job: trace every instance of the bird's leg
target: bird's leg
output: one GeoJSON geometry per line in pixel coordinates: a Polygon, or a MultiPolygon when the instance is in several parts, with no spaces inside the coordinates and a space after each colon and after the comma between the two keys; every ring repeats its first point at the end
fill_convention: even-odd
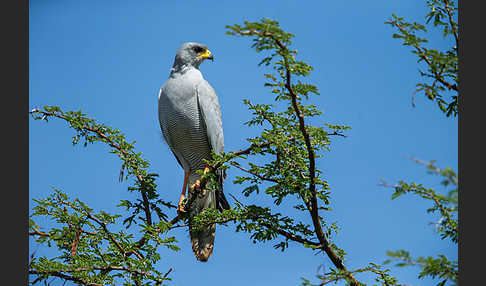
{"type": "MultiPolygon", "coordinates": [[[[196,180],[196,182],[194,184],[190,185],[191,190],[192,189],[201,187],[200,186],[200,180],[196,180]]],[[[203,174],[204,174],[208,173],[210,170],[209,166],[206,163],[205,169],[204,167],[203,174]]],[[[205,191],[204,189],[202,195],[205,195],[205,191]]]]}
{"type": "Polygon", "coordinates": [[[185,199],[186,192],[189,176],[190,172],[186,172],[185,170],[184,175],[184,180],[181,195],[178,204],[177,213],[180,214],[180,212],[184,212],[184,208],[183,208],[182,204],[185,199]]]}
{"type": "MultiPolygon", "coordinates": [[[[192,189],[196,188],[194,187],[199,187],[200,185],[200,180],[196,180],[196,182],[189,187],[192,189]]],[[[204,174],[208,173],[210,170],[209,166],[206,163],[205,169],[204,167],[203,174],[204,174]]]]}

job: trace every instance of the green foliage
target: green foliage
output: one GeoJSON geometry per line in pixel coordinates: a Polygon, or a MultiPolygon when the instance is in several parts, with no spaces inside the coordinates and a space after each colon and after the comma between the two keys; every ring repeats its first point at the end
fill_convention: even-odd
{"type": "MultiPolygon", "coordinates": [[[[349,277],[349,273],[356,274],[366,272],[370,272],[376,274],[375,281],[380,284],[372,284],[375,285],[399,285],[397,279],[389,274],[390,270],[388,269],[382,269],[382,266],[374,263],[369,263],[367,267],[360,268],[350,272],[340,270],[332,269],[329,271],[322,274],[316,275],[320,280],[320,284],[312,284],[307,278],[301,277],[302,282],[300,286],[321,286],[333,283],[335,284],[339,281],[344,280],[346,283],[346,285],[352,285],[353,281],[349,277]]],[[[362,283],[357,284],[360,285],[367,285],[362,283]]]]}
{"type": "Polygon", "coordinates": [[[458,285],[458,261],[451,261],[445,256],[440,254],[437,258],[429,257],[425,257],[412,258],[409,252],[404,250],[399,250],[395,251],[387,251],[387,254],[391,259],[384,262],[386,264],[396,262],[396,266],[400,267],[411,266],[417,266],[421,268],[418,278],[428,277],[435,278],[440,278],[440,282],[436,285],[441,286],[445,285],[449,281],[453,283],[447,285],[458,285]]]}
{"type": "Polygon", "coordinates": [[[85,285],[130,285],[134,284],[139,285],[160,285],[167,280],[171,280],[167,276],[170,271],[163,275],[154,265],[160,260],[159,246],[164,246],[175,251],[179,250],[174,237],[168,235],[171,225],[167,220],[166,208],[175,208],[172,204],[161,199],[156,191],[155,178],[159,175],[148,172],[149,162],[141,157],[141,153],[134,152],[134,143],[128,143],[119,131],[95,122],[80,111],[63,111],[57,106],[46,106],[41,110],[35,109],[30,112],[34,119],[48,121],[51,117],[65,120],[76,132],[72,141],[73,146],[83,141],[83,146],[97,142],[105,143],[111,147],[110,153],[118,155],[122,162],[121,179],[130,177],[134,178],[134,185],[129,187],[129,191],[138,191],[142,197],[134,201],[122,200],[119,206],[126,208],[127,217],[122,221],[131,232],[121,231],[117,232],[109,231],[112,226],[117,225],[121,215],[111,215],[102,211],[97,213],[77,199],[70,200],[67,195],[56,189],[47,199],[33,199],[36,204],[30,216],[30,236],[34,237],[37,243],[50,247],[55,246],[61,254],[54,257],[36,257],[33,253],[29,265],[29,273],[35,277],[34,283],[44,281],[51,277],[56,277],[85,285]],[[47,216],[55,225],[44,231],[36,224],[35,218],[47,216]],[[155,222],[152,216],[153,211],[161,221],[155,222]],[[138,240],[133,237],[134,233],[143,235],[138,240]],[[123,175],[124,170],[128,171],[123,175]]]}
{"type": "Polygon", "coordinates": [[[437,230],[442,239],[450,238],[453,242],[457,244],[458,240],[458,190],[457,186],[458,180],[456,173],[450,168],[441,170],[434,165],[434,161],[429,162],[426,167],[433,173],[441,175],[445,178],[441,183],[445,186],[453,186],[446,196],[438,193],[433,189],[424,187],[422,184],[410,183],[403,181],[399,181],[392,196],[392,200],[408,193],[412,193],[418,195],[424,199],[429,200],[433,202],[433,206],[426,210],[429,213],[439,212],[441,218],[437,224],[437,230]]]}
{"type": "MultiPolygon", "coordinates": [[[[443,30],[442,34],[445,39],[453,37],[454,46],[446,51],[439,51],[435,49],[426,48],[422,45],[429,41],[416,35],[420,32],[424,33],[428,32],[424,25],[417,23],[410,23],[395,15],[385,23],[397,28],[398,32],[392,37],[402,39],[405,46],[412,46],[414,54],[418,56],[420,62],[426,62],[427,72],[419,71],[424,78],[432,80],[432,84],[426,82],[418,83],[416,92],[423,91],[428,98],[437,102],[438,106],[448,117],[452,115],[457,116],[458,84],[458,58],[457,51],[458,41],[457,2],[449,0],[428,0],[427,4],[429,11],[426,16],[426,24],[432,23],[433,27],[443,30]],[[448,91],[452,94],[449,103],[444,98],[444,94],[448,91]]],[[[394,188],[392,200],[406,194],[414,194],[433,203],[432,207],[428,208],[426,213],[440,213],[440,220],[435,224],[436,230],[442,239],[449,239],[457,245],[458,239],[458,176],[452,168],[438,169],[432,160],[428,163],[413,159],[415,162],[425,165],[430,174],[440,175],[442,179],[441,184],[445,187],[452,187],[446,195],[440,194],[432,188],[427,188],[414,182],[408,183],[400,180],[395,186],[388,186],[384,181],[382,185],[394,188]]],[[[440,253],[437,258],[431,257],[421,257],[413,259],[407,250],[387,251],[387,254],[392,259],[385,261],[385,265],[395,260],[397,267],[412,266],[420,267],[419,279],[427,276],[441,279],[437,286],[442,286],[449,282],[456,286],[458,282],[458,261],[450,261],[440,253]]]]}
{"type": "MultiPolygon", "coordinates": [[[[424,187],[422,184],[410,183],[400,180],[396,186],[389,186],[395,189],[391,199],[397,198],[405,194],[414,194],[432,202],[433,206],[427,209],[427,213],[439,212],[440,218],[435,225],[436,230],[442,239],[449,239],[456,244],[458,243],[458,178],[456,173],[450,168],[440,169],[434,165],[435,161],[425,162],[415,159],[415,162],[426,166],[429,174],[438,175],[443,178],[441,184],[445,187],[450,187],[446,195],[438,193],[433,189],[424,187]]],[[[440,282],[436,285],[445,285],[449,280],[453,283],[447,285],[457,285],[458,281],[458,262],[449,260],[446,256],[439,254],[437,258],[431,257],[424,257],[412,258],[409,252],[405,250],[399,250],[395,251],[388,251],[387,254],[391,259],[384,262],[386,264],[396,262],[395,266],[401,267],[408,266],[416,266],[422,268],[418,276],[420,278],[428,276],[432,278],[440,278],[440,282]]],[[[382,183],[387,186],[385,182],[382,183]]]]}
{"type": "Polygon", "coordinates": [[[419,33],[425,33],[428,31],[425,25],[415,22],[411,23],[402,18],[393,14],[391,19],[385,22],[386,23],[397,29],[397,33],[393,34],[393,38],[397,38],[403,40],[403,45],[413,47],[412,52],[418,56],[418,62],[424,62],[427,71],[418,70],[425,81],[417,84],[417,88],[415,92],[423,91],[427,98],[436,101],[437,105],[448,117],[452,115],[457,116],[458,84],[459,84],[458,73],[458,55],[457,51],[458,41],[457,4],[455,1],[447,0],[428,0],[427,5],[430,9],[426,16],[426,24],[432,23],[433,27],[442,30],[443,37],[449,41],[453,42],[453,46],[447,50],[443,51],[425,47],[424,44],[429,42],[426,38],[418,36],[419,33]],[[446,100],[446,94],[450,94],[450,99],[446,100]]]}
{"type": "MultiPolygon", "coordinates": [[[[209,212],[198,218],[199,225],[213,221],[227,222],[232,220],[236,225],[236,230],[248,232],[253,242],[276,241],[275,248],[283,251],[293,242],[328,256],[335,268],[320,278],[335,278],[337,274],[351,285],[362,285],[344,265],[345,252],[331,241],[339,228],[335,222],[329,224],[321,214],[331,210],[330,203],[331,192],[328,184],[322,176],[323,172],[316,167],[316,161],[325,157],[325,153],[330,151],[331,136],[345,137],[344,132],[350,129],[349,126],[326,123],[322,126],[314,126],[307,123],[314,118],[319,118],[323,113],[316,106],[304,102],[319,94],[318,88],[310,83],[304,82],[304,78],[312,72],[313,66],[298,59],[296,50],[291,49],[293,34],[281,30],[278,21],[263,19],[258,22],[245,21],[243,25],[226,26],[228,35],[252,37],[252,48],[265,55],[258,65],[270,66],[272,71],[264,74],[266,81],[264,85],[269,88],[272,104],[243,101],[253,116],[244,124],[261,129],[260,135],[247,139],[251,145],[247,149],[215,156],[212,165],[216,167],[228,164],[242,171],[243,175],[237,176],[233,183],[245,185],[242,192],[245,197],[266,195],[272,199],[274,206],[268,207],[253,205],[247,206],[240,202],[230,211],[221,213],[209,212]],[[298,221],[289,214],[284,214],[271,210],[282,204],[296,202],[300,202],[292,207],[306,215],[308,221],[298,221]],[[264,162],[257,165],[253,159],[259,157],[264,162]]],[[[370,271],[385,279],[393,279],[387,274],[378,273],[369,267],[353,273],[370,271]]]]}
{"type": "Polygon", "coordinates": [[[61,278],[85,285],[120,285],[122,279],[124,285],[128,285],[132,282],[148,285],[159,285],[166,280],[171,280],[156,269],[155,264],[161,257],[157,252],[157,246],[165,246],[173,250],[178,250],[174,237],[167,236],[166,232],[168,228],[166,223],[160,223],[164,230],[153,228],[147,234],[148,239],[142,247],[138,241],[134,240],[133,235],[122,231],[114,232],[109,230],[116,225],[120,215],[111,215],[102,211],[96,213],[82,202],[77,199],[70,200],[68,196],[55,188],[53,193],[45,199],[34,199],[35,204],[29,225],[30,235],[35,237],[36,242],[50,247],[54,245],[61,252],[58,256],[50,258],[32,256],[29,266],[29,273],[37,276],[36,281],[40,282],[52,276],[61,278]],[[46,232],[42,232],[32,218],[47,216],[56,224],[46,232]]]}
{"type": "MultiPolygon", "coordinates": [[[[294,82],[294,77],[306,77],[312,70],[312,66],[296,59],[297,52],[289,48],[293,35],[280,29],[278,22],[263,18],[261,22],[246,22],[242,25],[227,26],[229,35],[248,36],[253,38],[253,48],[258,52],[266,52],[270,53],[264,59],[264,64],[271,65],[276,74],[265,74],[267,81],[264,86],[269,87],[275,99],[274,104],[254,104],[247,100],[243,100],[254,116],[245,125],[264,127],[261,135],[247,140],[252,144],[256,146],[269,143],[263,148],[255,148],[247,155],[261,155],[274,158],[262,166],[248,162],[248,168],[243,168],[239,162],[231,162],[232,165],[250,175],[238,178],[234,183],[252,182],[251,186],[244,191],[246,196],[258,189],[254,187],[266,182],[271,182],[271,186],[265,189],[265,193],[273,198],[276,205],[280,204],[287,195],[294,195],[308,202],[314,193],[324,204],[328,204],[328,185],[320,176],[321,172],[312,167],[315,163],[315,159],[323,156],[323,151],[328,151],[330,143],[329,132],[321,127],[303,124],[304,118],[316,117],[322,113],[316,106],[303,104],[302,99],[310,96],[319,94],[316,86],[298,80],[294,82]]],[[[340,128],[332,128],[334,135],[350,128],[344,126],[340,128]]]]}

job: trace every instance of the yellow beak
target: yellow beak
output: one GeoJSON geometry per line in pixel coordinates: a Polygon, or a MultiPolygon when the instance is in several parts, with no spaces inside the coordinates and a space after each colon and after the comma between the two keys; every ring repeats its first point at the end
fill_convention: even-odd
{"type": "Polygon", "coordinates": [[[203,53],[198,56],[198,58],[207,59],[213,60],[213,55],[211,53],[207,48],[203,53]]]}

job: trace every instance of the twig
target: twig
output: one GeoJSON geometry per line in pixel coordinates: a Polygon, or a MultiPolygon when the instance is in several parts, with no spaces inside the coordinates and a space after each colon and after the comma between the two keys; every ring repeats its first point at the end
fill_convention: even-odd
{"type": "Polygon", "coordinates": [[[456,47],[459,45],[458,40],[458,34],[456,29],[454,25],[455,24],[455,20],[454,22],[452,12],[451,10],[449,6],[448,7],[449,1],[447,0],[442,0],[445,6],[445,9],[448,15],[450,26],[451,24],[451,29],[455,38],[456,46],[456,47]]]}
{"type": "MultiPolygon", "coordinates": [[[[94,133],[108,143],[109,146],[116,149],[121,153],[123,157],[127,158],[129,154],[126,150],[122,148],[112,140],[105,134],[99,130],[92,128],[88,126],[82,126],[80,128],[94,133]]],[[[148,198],[145,192],[141,191],[140,193],[142,197],[143,207],[146,219],[148,225],[152,225],[152,218],[150,210],[150,206],[148,198]]],[[[34,109],[29,112],[31,114],[35,113],[39,113],[43,115],[42,118],[47,120],[47,116],[53,116],[64,120],[69,122],[69,119],[62,115],[51,112],[42,111],[38,109],[34,109]]],[[[145,183],[145,181],[142,176],[138,174],[134,174],[141,186],[145,183]]],[[[137,242],[137,246],[140,247],[145,244],[147,238],[143,237],[137,242]]],[[[131,251],[127,254],[133,253],[140,257],[143,257],[135,251],[131,251]]]]}
{"type": "Polygon", "coordinates": [[[40,232],[39,230],[37,230],[29,232],[29,235],[34,236],[34,235],[45,236],[50,236],[49,234],[44,232],[40,232]]]}
{"type": "Polygon", "coordinates": [[[72,243],[71,250],[71,255],[74,256],[76,255],[77,249],[79,243],[79,239],[81,234],[81,228],[79,228],[76,232],[75,237],[72,243]]]}
{"type": "Polygon", "coordinates": [[[278,184],[282,183],[279,180],[263,176],[257,173],[253,172],[252,171],[242,167],[236,162],[231,162],[230,164],[235,167],[245,172],[255,176],[262,180],[267,181],[273,182],[278,184]]]}
{"type": "MultiPolygon", "coordinates": [[[[330,245],[326,238],[319,220],[315,178],[316,173],[315,164],[315,154],[311,143],[310,136],[306,128],[304,117],[299,107],[297,100],[297,96],[291,86],[291,74],[288,60],[281,51],[279,52],[284,61],[285,73],[285,86],[291,97],[292,106],[299,122],[299,128],[304,139],[309,161],[309,190],[312,195],[310,202],[304,200],[313,222],[315,233],[321,244],[323,249],[336,267],[349,273],[342,261],[336,254],[330,245]]],[[[241,35],[256,35],[262,37],[267,37],[273,40],[278,47],[283,51],[288,52],[288,48],[270,32],[260,32],[253,29],[246,31],[236,31],[241,35]]],[[[359,282],[354,278],[352,274],[347,275],[352,281],[352,285],[359,285],[359,282]]]]}
{"type": "Polygon", "coordinates": [[[164,280],[165,280],[169,274],[173,271],[173,268],[171,268],[164,274],[163,279],[164,280]]]}
{"type": "Polygon", "coordinates": [[[47,274],[51,276],[58,277],[63,279],[80,283],[84,285],[91,286],[103,286],[103,284],[94,283],[88,282],[82,279],[67,275],[57,271],[47,271],[43,272],[35,270],[29,270],[29,274],[40,275],[47,274]]]}
{"type": "MultiPolygon", "coordinates": [[[[425,55],[425,51],[417,44],[412,45],[416,50],[418,53],[419,57],[425,61],[431,69],[432,73],[433,73],[435,78],[442,84],[448,88],[450,90],[458,91],[458,88],[456,84],[452,84],[448,82],[443,78],[441,74],[440,74],[434,69],[432,69],[432,63],[429,58],[425,55]]],[[[407,31],[401,26],[397,23],[397,25],[396,25],[403,34],[407,34],[407,31]]]]}
{"type": "MultiPolygon", "coordinates": [[[[127,158],[129,154],[126,150],[122,148],[112,140],[105,134],[99,130],[92,128],[88,126],[82,126],[80,128],[94,133],[108,143],[108,145],[118,150],[123,156],[123,157],[127,158]]],[[[142,191],[141,193],[143,201],[145,215],[147,220],[147,224],[152,225],[152,218],[150,210],[148,198],[146,194],[142,191]]],[[[69,122],[69,119],[62,115],[51,112],[42,111],[38,109],[33,109],[28,113],[41,113],[44,117],[53,116],[62,119],[69,122]]],[[[137,174],[136,177],[142,186],[145,181],[142,176],[137,174]]]]}
{"type": "Polygon", "coordinates": [[[47,274],[69,280],[73,281],[80,282],[86,285],[101,285],[103,284],[92,283],[88,283],[82,279],[66,275],[61,272],[71,273],[72,272],[80,272],[92,270],[97,270],[106,272],[115,271],[124,271],[128,272],[132,274],[139,275],[143,276],[160,283],[167,279],[167,277],[172,270],[171,267],[168,272],[164,275],[162,279],[159,279],[147,272],[133,269],[123,266],[114,266],[110,265],[103,267],[98,266],[88,267],[81,267],[70,269],[66,269],[59,271],[45,271],[29,270],[29,274],[36,274],[38,275],[47,274]]]}
{"type": "MultiPolygon", "coordinates": [[[[249,154],[251,151],[257,148],[262,148],[269,147],[274,142],[266,142],[259,144],[251,144],[248,148],[244,149],[234,152],[229,152],[229,159],[234,158],[238,156],[245,155],[249,154]]],[[[203,175],[200,180],[199,186],[196,185],[191,191],[192,194],[186,202],[185,209],[190,209],[194,200],[195,200],[197,194],[204,189],[207,182],[207,178],[203,175]]],[[[180,220],[182,215],[179,214],[169,221],[169,224],[173,225],[180,220]]],[[[209,166],[210,172],[213,172],[220,167],[224,163],[220,162],[213,166],[209,166]]],[[[288,140],[294,140],[293,138],[288,140]]]]}

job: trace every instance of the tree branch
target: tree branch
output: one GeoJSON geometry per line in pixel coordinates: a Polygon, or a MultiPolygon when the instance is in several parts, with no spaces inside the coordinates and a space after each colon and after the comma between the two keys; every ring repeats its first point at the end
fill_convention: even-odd
{"type": "MultiPolygon", "coordinates": [[[[78,128],[89,131],[96,134],[100,138],[107,142],[109,146],[118,150],[123,156],[123,157],[128,158],[129,156],[128,152],[117,144],[110,138],[105,134],[99,130],[84,125],[78,128]]],[[[150,210],[148,198],[146,194],[142,191],[141,193],[144,206],[144,210],[147,222],[147,224],[152,225],[152,218],[150,210]]],[[[31,114],[36,113],[41,114],[45,117],[52,116],[62,119],[69,122],[69,119],[62,115],[51,112],[42,111],[42,110],[35,109],[29,112],[31,114]]],[[[142,176],[138,174],[134,175],[140,183],[140,184],[144,184],[144,180],[142,176]]]]}
{"type": "MultiPolygon", "coordinates": [[[[436,71],[436,70],[432,68],[432,63],[428,57],[426,56],[425,51],[417,44],[413,44],[415,45],[412,45],[416,50],[418,54],[419,58],[423,59],[427,64],[430,68],[431,72],[433,73],[435,78],[443,85],[447,87],[450,90],[458,91],[458,88],[456,84],[452,84],[445,80],[443,76],[436,71]]],[[[398,22],[396,25],[403,34],[408,34],[408,33],[398,22]]]]}
{"type": "Polygon", "coordinates": [[[252,171],[242,167],[236,162],[231,162],[230,164],[235,167],[245,172],[255,176],[260,179],[264,181],[268,181],[279,184],[281,183],[279,180],[263,176],[257,173],[253,172],[252,171]]]}
{"type": "MultiPolygon", "coordinates": [[[[260,144],[251,144],[248,148],[244,149],[234,152],[228,152],[229,160],[238,156],[244,155],[248,155],[250,152],[256,148],[262,148],[269,147],[273,142],[265,142],[260,144]]],[[[187,202],[186,201],[185,209],[190,209],[195,198],[195,194],[201,192],[205,187],[207,180],[204,175],[200,180],[200,184],[198,187],[197,185],[190,191],[194,193],[189,198],[187,202]]],[[[173,225],[181,219],[181,215],[177,215],[177,216],[170,220],[169,224],[173,225]]],[[[209,166],[210,171],[213,172],[220,167],[223,163],[216,163],[214,166],[209,166]]]]}
{"type": "Polygon", "coordinates": [[[447,12],[451,29],[455,38],[456,46],[457,47],[459,46],[458,41],[458,35],[457,30],[455,26],[456,22],[454,21],[451,9],[449,6],[449,1],[447,0],[442,0],[443,4],[444,2],[446,12],[447,12]]]}
{"type": "Polygon", "coordinates": [[[88,282],[80,278],[78,278],[64,274],[58,271],[45,271],[29,270],[29,274],[40,275],[48,275],[61,278],[63,279],[80,283],[84,285],[91,286],[103,286],[103,284],[94,283],[88,282]]]}
{"type": "Polygon", "coordinates": [[[123,271],[131,273],[136,275],[140,275],[156,282],[159,284],[168,279],[167,277],[172,270],[171,267],[168,272],[165,273],[162,279],[157,278],[147,272],[129,268],[124,266],[114,266],[110,265],[103,267],[99,266],[87,267],[80,267],[71,269],[67,269],[59,271],[48,271],[29,270],[29,274],[34,274],[39,275],[46,274],[58,277],[63,279],[82,283],[86,285],[94,285],[92,286],[103,285],[101,284],[86,282],[85,280],[64,274],[63,272],[68,272],[66,273],[89,271],[96,270],[104,272],[117,271],[123,271]]]}
{"type": "MultiPolygon", "coordinates": [[[[313,223],[315,233],[321,244],[323,249],[336,267],[349,273],[348,277],[352,280],[352,285],[359,285],[359,283],[347,269],[340,258],[339,258],[331,247],[324,234],[319,218],[315,179],[316,172],[315,165],[315,155],[310,138],[310,136],[306,128],[304,117],[299,107],[297,100],[297,96],[291,86],[291,73],[288,60],[284,53],[278,53],[284,59],[285,75],[285,87],[288,91],[291,97],[292,106],[298,119],[300,131],[304,139],[309,161],[309,191],[311,192],[312,196],[310,203],[305,200],[303,200],[309,210],[313,223]]],[[[276,45],[284,52],[289,52],[288,48],[270,32],[260,32],[254,29],[244,31],[238,30],[237,33],[241,35],[256,35],[262,37],[267,37],[273,40],[276,45]]]]}

